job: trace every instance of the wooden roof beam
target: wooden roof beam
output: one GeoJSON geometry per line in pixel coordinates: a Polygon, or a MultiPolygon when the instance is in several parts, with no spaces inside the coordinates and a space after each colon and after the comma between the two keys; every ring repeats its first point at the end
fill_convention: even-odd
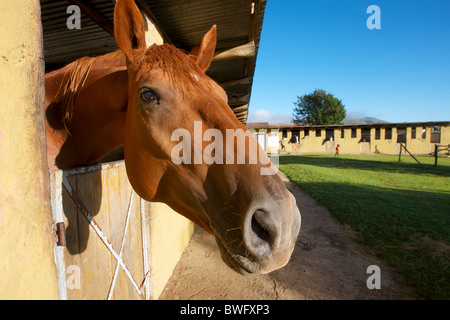
{"type": "Polygon", "coordinates": [[[245,77],[245,78],[233,80],[220,82],[219,84],[224,87],[229,87],[241,85],[251,85],[253,80],[253,77],[245,77]]]}
{"type": "MultiPolygon", "coordinates": [[[[135,0],[139,8],[144,16],[146,27],[146,37],[147,45],[150,45],[154,43],[161,44],[163,43],[158,39],[162,38],[164,42],[172,44],[172,42],[170,39],[159,26],[154,17],[150,9],[146,3],[142,0],[135,0]]],[[[78,6],[83,13],[99,26],[107,32],[114,37],[114,26],[104,17],[99,13],[85,0],[66,0],[70,3],[78,6]]],[[[117,1],[113,0],[114,4],[117,1]]]]}
{"type": "Polygon", "coordinates": [[[226,60],[232,59],[247,58],[252,57],[255,55],[256,51],[255,43],[256,42],[252,41],[248,43],[240,46],[239,46],[223,51],[216,53],[214,57],[213,56],[213,61],[226,60]]]}
{"type": "Polygon", "coordinates": [[[234,97],[233,96],[229,97],[229,105],[232,106],[236,106],[241,105],[248,104],[250,100],[250,96],[248,93],[247,95],[234,97]]]}
{"type": "Polygon", "coordinates": [[[112,24],[104,17],[100,14],[89,4],[88,4],[86,0],[66,0],[70,3],[79,7],[81,11],[100,27],[112,36],[114,37],[114,29],[113,24],[112,24]]]}
{"type": "Polygon", "coordinates": [[[244,105],[235,107],[232,107],[232,109],[234,113],[247,112],[248,110],[249,105],[247,104],[244,105]]]}

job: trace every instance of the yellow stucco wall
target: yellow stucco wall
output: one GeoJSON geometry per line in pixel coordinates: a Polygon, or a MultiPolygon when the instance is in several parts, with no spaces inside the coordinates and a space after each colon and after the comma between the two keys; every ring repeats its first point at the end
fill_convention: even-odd
{"type": "Polygon", "coordinates": [[[414,140],[411,136],[412,131],[412,127],[407,127],[407,141],[406,146],[409,151],[413,154],[427,154],[431,152],[430,147],[430,143],[431,127],[416,127],[416,137],[414,140]],[[425,130],[425,137],[422,136],[422,130],[425,130]]]}
{"type": "Polygon", "coordinates": [[[375,134],[375,130],[373,130],[373,134],[371,131],[371,152],[385,154],[396,154],[397,142],[397,128],[393,127],[391,128],[392,130],[391,139],[387,139],[386,136],[386,128],[380,128],[380,139],[376,139],[375,134]]]}
{"type": "Polygon", "coordinates": [[[147,14],[143,13],[142,14],[144,19],[145,27],[145,38],[147,47],[148,47],[154,44],[160,45],[164,43],[163,37],[162,36],[158,31],[154,22],[149,18],[147,14]]]}
{"type": "Polygon", "coordinates": [[[441,145],[450,145],[450,126],[446,126],[448,127],[441,127],[441,145]]]}
{"type": "Polygon", "coordinates": [[[40,13],[40,5],[38,0],[17,0],[13,1],[0,1],[0,123],[0,299],[58,299],[56,272],[53,255],[52,223],[49,199],[49,177],[46,168],[46,151],[44,123],[44,67],[40,13]]]}
{"type": "Polygon", "coordinates": [[[161,203],[151,203],[150,234],[150,241],[152,286],[153,298],[157,299],[164,289],[167,282],[170,278],[175,267],[182,255],[184,250],[188,243],[194,231],[194,224],[189,220],[179,214],[166,205],[161,203]]]}

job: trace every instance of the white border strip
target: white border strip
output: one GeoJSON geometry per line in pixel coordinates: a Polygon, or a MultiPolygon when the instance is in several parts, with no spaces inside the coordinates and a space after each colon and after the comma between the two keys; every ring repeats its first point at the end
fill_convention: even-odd
{"type": "MultiPolygon", "coordinates": [[[[50,177],[51,202],[52,212],[52,218],[55,227],[57,222],[64,222],[63,217],[62,190],[62,171],[59,170],[51,172],[50,177]]],[[[64,246],[58,246],[55,240],[54,247],[54,255],[55,263],[57,271],[58,293],[60,300],[67,300],[67,290],[66,273],[64,255],[64,246]]]]}
{"type": "Polygon", "coordinates": [[[146,201],[139,197],[140,201],[141,227],[142,231],[142,246],[144,262],[144,276],[145,276],[143,285],[144,285],[145,294],[145,298],[149,301],[153,297],[153,293],[152,276],[151,272],[152,270],[151,265],[150,242],[150,238],[148,232],[149,225],[147,225],[147,221],[145,209],[146,207],[146,201]]]}

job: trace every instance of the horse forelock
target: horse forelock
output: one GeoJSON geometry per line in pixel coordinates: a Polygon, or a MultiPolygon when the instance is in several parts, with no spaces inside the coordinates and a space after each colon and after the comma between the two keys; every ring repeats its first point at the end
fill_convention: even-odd
{"type": "Polygon", "coordinates": [[[132,71],[135,77],[136,82],[141,82],[145,80],[154,69],[161,69],[165,75],[169,78],[171,83],[184,94],[188,90],[195,88],[200,88],[200,83],[208,85],[210,80],[204,73],[195,61],[195,57],[191,56],[187,53],[169,44],[158,45],[154,44],[147,49],[143,55],[136,60],[132,67],[132,71]]]}

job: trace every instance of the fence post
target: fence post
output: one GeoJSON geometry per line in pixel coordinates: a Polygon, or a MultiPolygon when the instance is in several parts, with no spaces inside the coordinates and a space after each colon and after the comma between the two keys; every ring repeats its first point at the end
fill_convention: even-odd
{"type": "Polygon", "coordinates": [[[401,157],[403,144],[400,144],[399,155],[399,160],[397,161],[401,162],[401,157]]]}
{"type": "Polygon", "coordinates": [[[433,165],[437,166],[438,159],[438,155],[439,151],[438,146],[439,145],[435,144],[435,164],[433,165]]]}

